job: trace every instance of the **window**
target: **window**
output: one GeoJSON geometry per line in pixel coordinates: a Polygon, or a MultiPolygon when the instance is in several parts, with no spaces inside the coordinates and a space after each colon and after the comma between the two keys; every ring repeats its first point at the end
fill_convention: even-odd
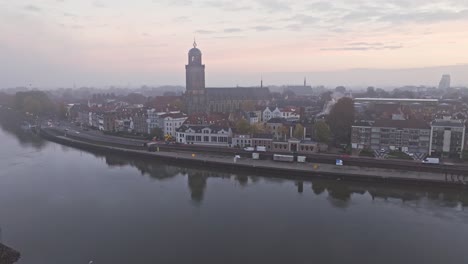
{"type": "Polygon", "coordinates": [[[201,136],[196,136],[196,140],[197,142],[201,142],[201,136]]]}
{"type": "Polygon", "coordinates": [[[204,136],[204,142],[209,142],[209,136],[204,136]]]}

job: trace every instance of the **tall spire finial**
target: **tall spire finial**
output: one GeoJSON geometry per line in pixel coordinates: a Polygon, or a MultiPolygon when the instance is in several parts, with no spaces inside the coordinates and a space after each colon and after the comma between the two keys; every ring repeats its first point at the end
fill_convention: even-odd
{"type": "Polygon", "coordinates": [[[261,74],[261,88],[263,88],[263,76],[261,74]]]}
{"type": "Polygon", "coordinates": [[[305,76],[304,79],[304,87],[306,87],[307,81],[305,76]]]}
{"type": "Polygon", "coordinates": [[[193,47],[196,48],[197,46],[196,40],[194,36],[194,38],[193,47]]]}

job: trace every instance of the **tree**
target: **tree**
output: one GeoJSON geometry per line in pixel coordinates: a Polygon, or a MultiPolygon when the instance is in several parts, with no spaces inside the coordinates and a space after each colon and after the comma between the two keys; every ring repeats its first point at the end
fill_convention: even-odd
{"type": "Polygon", "coordinates": [[[374,87],[368,87],[367,89],[366,96],[372,98],[372,97],[376,97],[377,95],[377,94],[374,87]]]}
{"type": "Polygon", "coordinates": [[[351,128],[354,121],[354,104],[352,99],[347,97],[343,97],[333,106],[327,119],[331,131],[334,137],[334,140],[338,143],[349,143],[351,136],[351,128]]]}
{"type": "Polygon", "coordinates": [[[164,133],[162,129],[158,127],[156,127],[152,129],[150,134],[152,138],[153,137],[154,137],[158,139],[162,139],[164,137],[164,133]]]}
{"type": "Polygon", "coordinates": [[[147,102],[147,97],[141,94],[137,93],[131,93],[124,97],[124,99],[125,101],[131,104],[143,104],[147,102]]]}
{"type": "Polygon", "coordinates": [[[2,92],[0,92],[0,104],[3,105],[11,107],[15,106],[13,105],[14,101],[14,97],[12,95],[2,92]]]}
{"type": "Polygon", "coordinates": [[[315,133],[317,141],[321,143],[325,143],[328,144],[329,142],[331,133],[330,128],[326,122],[324,121],[318,121],[315,125],[315,133]]]}
{"type": "Polygon", "coordinates": [[[286,139],[289,134],[289,128],[286,126],[283,125],[278,128],[278,134],[277,139],[281,139],[282,138],[286,139]]]}
{"type": "Polygon", "coordinates": [[[331,100],[332,99],[331,95],[334,94],[330,91],[327,91],[323,93],[320,96],[320,101],[325,102],[327,102],[331,100]]]}
{"type": "Polygon", "coordinates": [[[335,88],[335,91],[338,92],[342,93],[346,93],[346,88],[343,86],[339,86],[335,88]]]}
{"type": "Polygon", "coordinates": [[[253,134],[266,133],[267,131],[264,125],[260,123],[257,123],[250,126],[250,133],[253,134]]]}
{"type": "Polygon", "coordinates": [[[248,134],[250,131],[250,125],[248,121],[244,119],[240,119],[236,124],[237,133],[244,134],[248,134]]]}
{"type": "Polygon", "coordinates": [[[377,94],[379,98],[389,98],[390,96],[390,94],[388,92],[381,88],[377,88],[376,91],[377,94]]]}
{"type": "Polygon", "coordinates": [[[58,114],[60,118],[65,119],[67,115],[67,109],[64,103],[62,101],[60,104],[59,102],[58,109],[58,114]]]}
{"type": "Polygon", "coordinates": [[[392,93],[392,97],[397,98],[413,99],[416,98],[415,93],[411,91],[403,91],[399,89],[394,89],[392,93]]]}
{"type": "Polygon", "coordinates": [[[48,96],[47,94],[41,91],[29,91],[25,92],[16,92],[14,100],[14,106],[17,110],[31,113],[37,115],[48,114],[52,114],[56,112],[56,106],[48,96]]]}
{"type": "Polygon", "coordinates": [[[294,129],[293,134],[294,138],[299,139],[303,139],[304,137],[304,128],[301,124],[297,124],[294,129]]]}

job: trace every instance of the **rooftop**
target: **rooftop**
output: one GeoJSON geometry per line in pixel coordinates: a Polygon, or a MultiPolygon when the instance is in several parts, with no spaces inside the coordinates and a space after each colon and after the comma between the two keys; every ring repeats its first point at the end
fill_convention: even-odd
{"type": "Polygon", "coordinates": [[[446,120],[440,119],[432,122],[432,126],[443,127],[463,127],[465,126],[465,122],[462,120],[446,120]]]}
{"type": "Polygon", "coordinates": [[[430,129],[430,127],[428,123],[424,121],[420,120],[376,120],[373,126],[374,127],[396,128],[401,129],[407,128],[410,129],[430,129]]]}
{"type": "Polygon", "coordinates": [[[355,98],[354,101],[357,102],[372,102],[370,101],[379,102],[398,102],[419,103],[427,102],[428,103],[436,103],[440,100],[436,99],[412,99],[404,98],[406,99],[398,98],[355,98]]]}

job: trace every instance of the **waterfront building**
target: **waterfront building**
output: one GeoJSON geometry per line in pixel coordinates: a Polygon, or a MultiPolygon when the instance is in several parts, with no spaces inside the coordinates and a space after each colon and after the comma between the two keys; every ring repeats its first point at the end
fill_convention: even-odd
{"type": "Polygon", "coordinates": [[[163,125],[163,130],[165,135],[169,135],[173,137],[177,136],[176,135],[176,131],[179,127],[183,125],[183,123],[187,120],[187,116],[185,114],[179,113],[173,114],[169,113],[169,114],[162,115],[160,118],[162,119],[163,125]]]}
{"type": "Polygon", "coordinates": [[[236,135],[232,137],[232,147],[243,148],[252,146],[252,139],[250,135],[246,135],[242,134],[240,135],[236,135]]]}
{"type": "Polygon", "coordinates": [[[108,111],[110,112],[105,112],[102,114],[103,122],[103,129],[104,131],[108,131],[115,132],[117,127],[117,123],[116,121],[118,118],[118,113],[114,111],[108,111]]]}
{"type": "Polygon", "coordinates": [[[232,132],[231,128],[214,125],[183,125],[176,130],[176,142],[183,144],[205,145],[208,146],[222,146],[227,147],[231,146],[232,138],[232,132]]]}
{"type": "Polygon", "coordinates": [[[374,122],[358,123],[352,126],[352,132],[351,141],[353,149],[367,149],[380,150],[380,149],[405,151],[413,153],[420,153],[425,154],[429,153],[430,137],[431,130],[429,124],[421,120],[378,120],[374,122]]]}
{"type": "Polygon", "coordinates": [[[433,121],[431,125],[430,151],[431,155],[438,156],[461,157],[462,153],[464,149],[465,141],[465,122],[462,120],[444,120],[442,119],[433,121]]]}
{"type": "Polygon", "coordinates": [[[163,131],[164,135],[169,135],[175,138],[177,129],[186,121],[188,117],[184,114],[179,111],[162,112],[158,112],[154,109],[149,109],[147,112],[148,119],[147,120],[147,124],[148,134],[151,134],[151,131],[156,128],[159,128],[163,131]]]}
{"type": "Polygon", "coordinates": [[[270,99],[270,92],[268,88],[264,87],[254,87],[216,88],[205,88],[205,66],[202,62],[202,52],[197,48],[197,44],[194,42],[193,48],[188,52],[188,64],[185,66],[186,70],[186,91],[184,95],[184,100],[188,114],[207,112],[229,113],[237,110],[241,110],[244,105],[266,105],[270,99]]]}
{"type": "Polygon", "coordinates": [[[252,145],[250,145],[256,148],[258,146],[262,146],[266,147],[267,150],[271,150],[273,139],[273,135],[268,133],[265,133],[261,134],[254,134],[251,139],[252,145]]]}
{"type": "Polygon", "coordinates": [[[133,122],[133,131],[140,134],[146,134],[148,133],[147,112],[143,110],[136,112],[131,116],[131,118],[133,122]]]}
{"type": "Polygon", "coordinates": [[[372,125],[368,122],[355,122],[355,123],[352,127],[351,140],[352,148],[355,149],[370,149],[371,147],[371,141],[372,125]]]}

